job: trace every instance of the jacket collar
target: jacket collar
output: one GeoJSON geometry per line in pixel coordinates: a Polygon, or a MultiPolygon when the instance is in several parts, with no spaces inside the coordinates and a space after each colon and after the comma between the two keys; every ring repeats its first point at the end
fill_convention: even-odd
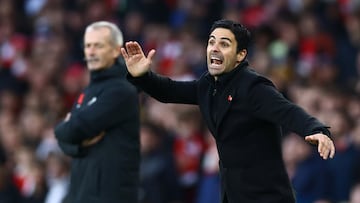
{"type": "MultiPolygon", "coordinates": [[[[248,66],[248,62],[247,60],[243,60],[239,65],[229,72],[225,73],[224,73],[218,76],[218,80],[216,82],[222,86],[224,86],[243,68],[248,66]]],[[[207,72],[206,78],[210,83],[211,85],[215,85],[215,80],[213,76],[208,73],[207,72]]]]}
{"type": "Polygon", "coordinates": [[[220,100],[219,106],[222,106],[218,110],[218,120],[215,124],[211,119],[210,112],[211,105],[210,102],[212,93],[211,86],[215,87],[215,82],[214,77],[207,72],[204,76],[206,81],[205,83],[201,83],[203,92],[207,92],[201,97],[199,103],[204,104],[199,106],[201,110],[204,115],[204,117],[209,129],[213,134],[216,138],[218,136],[218,132],[220,124],[221,124],[224,117],[230,108],[231,104],[235,101],[232,99],[236,97],[236,92],[237,88],[232,85],[227,85],[232,82],[236,82],[237,79],[241,74],[246,68],[248,66],[248,62],[245,60],[239,64],[236,68],[228,73],[222,75],[217,79],[221,78],[218,81],[222,82],[223,91],[221,91],[221,95],[219,96],[220,100]]]}
{"type": "Polygon", "coordinates": [[[117,77],[122,78],[126,76],[127,72],[127,70],[123,59],[121,58],[117,59],[116,59],[115,63],[110,67],[98,70],[92,71],[90,73],[90,82],[93,83],[104,80],[110,78],[117,77]]]}

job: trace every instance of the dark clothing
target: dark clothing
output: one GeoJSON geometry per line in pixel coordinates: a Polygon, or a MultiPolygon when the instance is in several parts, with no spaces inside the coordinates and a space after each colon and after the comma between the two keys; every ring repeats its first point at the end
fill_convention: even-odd
{"type": "MultiPolygon", "coordinates": [[[[22,197],[18,189],[17,188],[10,179],[11,178],[6,177],[5,179],[1,179],[5,177],[1,177],[0,177],[1,181],[0,186],[0,202],[3,203],[22,203],[24,202],[22,197]]],[[[5,170],[2,168],[4,166],[0,166],[0,171],[1,170],[5,170]]],[[[2,176],[3,174],[0,174],[0,176],[2,176]]],[[[0,172],[1,173],[1,171],[0,172]]]]}
{"type": "Polygon", "coordinates": [[[68,198],[70,203],[132,203],[137,202],[139,185],[139,163],[140,159],[139,128],[139,108],[137,92],[136,88],[129,83],[125,78],[126,72],[126,68],[124,64],[116,64],[112,67],[107,69],[91,72],[91,80],[90,84],[79,97],[71,112],[71,119],[66,122],[62,122],[56,126],[55,133],[60,146],[65,153],[73,158],[71,173],[70,193],[68,198]],[[84,139],[91,138],[100,134],[101,132],[105,132],[105,136],[97,143],[89,147],[81,147],[81,143],[84,139]]]}
{"type": "Polygon", "coordinates": [[[147,93],[162,102],[193,104],[198,104],[208,127],[215,138],[220,158],[221,189],[222,201],[232,203],[244,202],[249,203],[255,202],[272,203],[289,203],[294,202],[293,191],[283,163],[281,147],[281,125],[303,136],[309,135],[321,131],[329,135],[330,133],[324,125],[306,113],[302,109],[286,100],[276,89],[271,81],[257,74],[249,68],[248,62],[244,61],[231,72],[220,77],[215,86],[214,78],[207,73],[197,80],[184,82],[174,81],[150,72],[138,78],[134,78],[128,75],[128,79],[147,93]]]}
{"type": "Polygon", "coordinates": [[[305,203],[314,202],[322,200],[331,200],[331,188],[333,184],[332,179],[327,162],[324,162],[318,154],[315,148],[312,153],[305,159],[298,163],[294,174],[291,180],[295,191],[297,203],[305,203]]]}
{"type": "Polygon", "coordinates": [[[158,150],[146,154],[142,154],[140,163],[141,168],[140,172],[141,182],[141,194],[140,198],[142,203],[166,203],[180,201],[181,197],[180,187],[178,181],[178,177],[176,171],[175,164],[172,155],[164,150],[158,150]]]}
{"type": "Polygon", "coordinates": [[[336,202],[344,202],[348,201],[350,197],[349,197],[351,189],[354,185],[354,182],[356,178],[355,174],[359,174],[359,170],[354,173],[354,170],[359,162],[356,162],[360,159],[358,149],[354,145],[350,144],[348,146],[338,147],[337,153],[335,157],[331,160],[329,160],[329,168],[332,176],[333,184],[331,183],[333,200],[336,202]]]}

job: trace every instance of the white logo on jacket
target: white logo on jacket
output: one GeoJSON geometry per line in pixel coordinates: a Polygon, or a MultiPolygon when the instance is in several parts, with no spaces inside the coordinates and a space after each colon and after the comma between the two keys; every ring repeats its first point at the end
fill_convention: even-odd
{"type": "Polygon", "coordinates": [[[97,101],[97,97],[93,97],[87,104],[89,106],[93,104],[97,101]]]}

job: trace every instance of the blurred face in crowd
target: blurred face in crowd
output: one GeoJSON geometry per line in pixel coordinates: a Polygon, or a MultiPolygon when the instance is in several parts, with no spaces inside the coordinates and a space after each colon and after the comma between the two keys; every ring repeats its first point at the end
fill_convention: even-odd
{"type": "Polygon", "coordinates": [[[101,28],[91,29],[86,31],[84,38],[84,51],[86,59],[88,70],[97,70],[110,67],[114,64],[115,60],[120,54],[120,47],[116,46],[114,42],[111,39],[111,33],[109,28],[105,27],[99,27],[101,28]]]}
{"type": "Polygon", "coordinates": [[[232,70],[245,58],[246,54],[246,50],[242,50],[237,53],[237,42],[233,33],[229,29],[221,28],[217,28],[210,34],[207,47],[207,59],[208,69],[209,73],[217,79],[218,76],[224,73],[230,72],[232,70]]]}

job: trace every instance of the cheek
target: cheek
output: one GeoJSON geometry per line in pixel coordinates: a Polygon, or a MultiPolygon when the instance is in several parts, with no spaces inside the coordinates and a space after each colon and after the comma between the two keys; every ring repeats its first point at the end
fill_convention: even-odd
{"type": "Polygon", "coordinates": [[[103,53],[101,56],[101,60],[104,65],[109,65],[113,63],[114,59],[114,54],[111,52],[106,52],[108,53],[103,53]]]}
{"type": "Polygon", "coordinates": [[[230,55],[226,56],[225,57],[225,61],[224,63],[225,69],[231,69],[235,66],[237,58],[236,60],[236,56],[230,55]]]}
{"type": "Polygon", "coordinates": [[[101,60],[105,61],[109,59],[111,56],[112,58],[112,53],[110,52],[101,52],[102,53],[99,53],[100,58],[101,56],[101,60]]]}
{"type": "Polygon", "coordinates": [[[208,59],[210,51],[210,50],[211,49],[207,48],[206,52],[206,56],[208,59]]]}
{"type": "Polygon", "coordinates": [[[84,48],[84,53],[86,56],[90,55],[90,54],[89,50],[85,49],[84,48]]]}

